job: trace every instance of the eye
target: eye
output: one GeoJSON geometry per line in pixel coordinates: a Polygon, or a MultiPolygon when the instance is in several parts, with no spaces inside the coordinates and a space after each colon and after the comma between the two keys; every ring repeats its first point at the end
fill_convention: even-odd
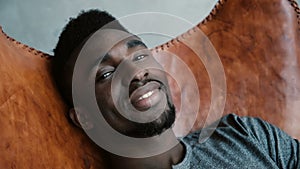
{"type": "Polygon", "coordinates": [[[139,55],[133,58],[135,59],[132,60],[136,61],[141,60],[148,56],[149,55],[144,54],[140,54],[142,55],[139,55]]]}
{"type": "Polygon", "coordinates": [[[98,73],[97,71],[96,78],[96,82],[107,79],[112,75],[114,71],[106,71],[104,72],[100,72],[98,73]]]}
{"type": "Polygon", "coordinates": [[[101,77],[100,75],[100,78],[105,79],[109,77],[112,73],[112,71],[104,73],[101,77]]]}

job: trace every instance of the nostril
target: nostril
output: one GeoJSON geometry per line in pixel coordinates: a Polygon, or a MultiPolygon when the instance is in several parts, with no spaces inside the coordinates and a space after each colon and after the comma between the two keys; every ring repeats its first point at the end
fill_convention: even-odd
{"type": "Polygon", "coordinates": [[[149,74],[147,71],[148,70],[143,70],[139,72],[135,75],[133,80],[141,81],[145,79],[149,74]]]}

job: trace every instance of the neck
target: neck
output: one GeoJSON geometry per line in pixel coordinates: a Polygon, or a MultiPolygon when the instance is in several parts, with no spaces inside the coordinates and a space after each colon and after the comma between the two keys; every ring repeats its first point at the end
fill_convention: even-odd
{"type": "Polygon", "coordinates": [[[155,156],[144,158],[131,158],[118,156],[113,154],[109,154],[110,160],[109,168],[116,169],[122,168],[123,169],[143,169],[143,168],[147,169],[151,168],[152,169],[171,169],[173,165],[177,164],[182,161],[185,154],[184,150],[186,149],[184,147],[181,142],[174,147],[166,152],[155,156]]]}

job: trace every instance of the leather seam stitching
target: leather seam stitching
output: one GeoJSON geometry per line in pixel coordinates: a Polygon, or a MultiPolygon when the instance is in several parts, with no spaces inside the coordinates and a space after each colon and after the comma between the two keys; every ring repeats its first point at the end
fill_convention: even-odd
{"type": "Polygon", "coordinates": [[[291,4],[291,5],[294,9],[297,15],[298,27],[299,32],[300,30],[300,8],[297,2],[295,1],[297,0],[288,0],[291,4]]]}
{"type": "MultiPolygon", "coordinates": [[[[219,0],[211,11],[209,15],[202,21],[198,24],[192,28],[188,30],[184,33],[173,39],[159,46],[155,47],[155,52],[158,52],[165,49],[165,48],[169,48],[170,46],[174,46],[174,41],[177,42],[181,42],[179,39],[179,37],[183,39],[185,39],[184,35],[189,35],[193,34],[190,32],[196,32],[196,29],[203,25],[204,25],[208,22],[212,20],[214,16],[215,16],[228,0],[219,0]]],[[[298,24],[298,29],[300,32],[300,9],[298,3],[294,0],[287,0],[289,1],[291,5],[294,9],[295,10],[298,24]]]]}
{"type": "MultiPolygon", "coordinates": [[[[213,19],[213,18],[223,6],[227,1],[228,0],[219,0],[211,11],[210,13],[205,19],[195,26],[187,31],[187,32],[182,34],[175,38],[159,46],[155,47],[155,51],[157,52],[161,50],[164,50],[164,48],[169,48],[170,46],[174,46],[176,42],[180,42],[179,37],[183,38],[184,40],[184,35],[188,34],[191,35],[191,31],[195,32],[197,27],[200,27],[201,25],[205,25],[205,24],[213,19]]],[[[8,40],[12,42],[16,45],[26,50],[26,51],[35,55],[39,55],[41,57],[48,59],[51,57],[50,55],[27,45],[18,41],[11,37],[6,34],[3,30],[1,26],[0,27],[1,31],[8,40]]],[[[299,32],[300,30],[300,9],[298,3],[294,0],[288,0],[295,11],[297,16],[298,28],[299,32]]]]}
{"type": "Polygon", "coordinates": [[[23,49],[29,53],[33,54],[37,56],[39,56],[43,58],[49,59],[51,56],[48,54],[36,49],[25,44],[20,42],[6,34],[3,30],[1,26],[0,27],[1,32],[5,37],[6,39],[16,45],[16,47],[19,47],[23,49]]]}

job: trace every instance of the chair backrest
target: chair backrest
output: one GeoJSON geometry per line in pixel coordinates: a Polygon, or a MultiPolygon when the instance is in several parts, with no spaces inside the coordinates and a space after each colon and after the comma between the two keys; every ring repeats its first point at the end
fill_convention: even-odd
{"type": "Polygon", "coordinates": [[[67,168],[71,169],[78,168],[101,168],[101,163],[102,159],[100,153],[99,148],[93,144],[81,130],[71,125],[65,116],[67,108],[55,88],[50,73],[49,65],[50,61],[49,56],[41,52],[22,44],[7,36],[0,30],[0,72],[1,76],[0,87],[0,136],[1,140],[0,153],[0,168],[67,168]]]}
{"type": "MultiPolygon", "coordinates": [[[[156,47],[155,54],[165,68],[168,73],[177,75],[176,84],[175,81],[171,82],[171,86],[179,86],[179,84],[184,84],[181,89],[177,87],[176,93],[174,97],[177,102],[177,107],[181,107],[179,101],[183,104],[187,104],[194,101],[195,97],[194,93],[190,92],[185,88],[190,85],[191,81],[187,81],[187,75],[181,71],[185,65],[183,64],[176,64],[179,57],[189,67],[198,84],[198,88],[200,95],[200,108],[193,130],[203,126],[204,122],[216,120],[220,112],[213,114],[209,114],[209,109],[214,108],[213,103],[211,103],[212,94],[211,81],[209,74],[204,62],[198,58],[199,55],[212,56],[208,51],[210,45],[198,29],[203,31],[213,45],[220,57],[225,73],[227,89],[227,93],[225,109],[222,115],[230,113],[235,113],[242,116],[246,115],[259,117],[271,123],[276,125],[294,137],[300,139],[300,36],[300,10],[296,2],[292,0],[253,0],[249,1],[235,0],[220,0],[207,18],[195,27],[184,34],[160,46],[156,47]],[[176,57],[164,57],[165,52],[171,53],[176,57]],[[179,90],[183,92],[184,98],[180,99],[179,90]]],[[[195,113],[185,109],[180,111],[185,114],[178,121],[178,129],[185,133],[186,128],[193,119],[188,118],[195,113]]],[[[223,69],[220,66],[214,64],[206,66],[216,69],[223,69]]]]}
{"type": "MultiPolygon", "coordinates": [[[[208,116],[207,114],[211,104],[211,89],[209,76],[203,63],[197,56],[206,52],[206,47],[201,47],[201,43],[208,41],[200,38],[198,28],[204,32],[212,43],[219,55],[224,68],[227,87],[227,98],[224,114],[232,112],[241,115],[258,116],[280,127],[296,138],[300,138],[300,113],[296,113],[299,109],[300,85],[299,59],[300,55],[300,22],[299,15],[300,11],[295,1],[291,0],[253,0],[249,1],[237,0],[220,0],[209,16],[193,29],[173,40],[154,49],[153,52],[165,67],[167,71],[178,75],[177,81],[188,86],[190,83],[183,74],[177,73],[180,67],[172,62],[172,57],[163,57],[165,52],[170,52],[182,59],[188,66],[195,76],[200,94],[200,109],[194,129],[201,127],[208,116]],[[198,51],[192,50],[189,45],[196,45],[198,51]]],[[[18,42],[0,31],[0,72],[1,76],[0,87],[0,135],[2,143],[0,147],[0,168],[98,168],[102,168],[105,158],[101,156],[101,149],[94,145],[81,130],[71,125],[65,116],[67,108],[56,90],[50,74],[49,65],[51,61],[50,56],[18,42]]],[[[182,101],[189,103],[193,101],[195,95],[184,95],[183,99],[178,96],[180,90],[184,94],[188,94],[185,89],[180,89],[173,81],[170,85],[174,88],[173,95],[177,105],[182,101]]],[[[184,131],[190,120],[190,113],[194,112],[185,112],[178,121],[178,130],[184,131]]]]}

